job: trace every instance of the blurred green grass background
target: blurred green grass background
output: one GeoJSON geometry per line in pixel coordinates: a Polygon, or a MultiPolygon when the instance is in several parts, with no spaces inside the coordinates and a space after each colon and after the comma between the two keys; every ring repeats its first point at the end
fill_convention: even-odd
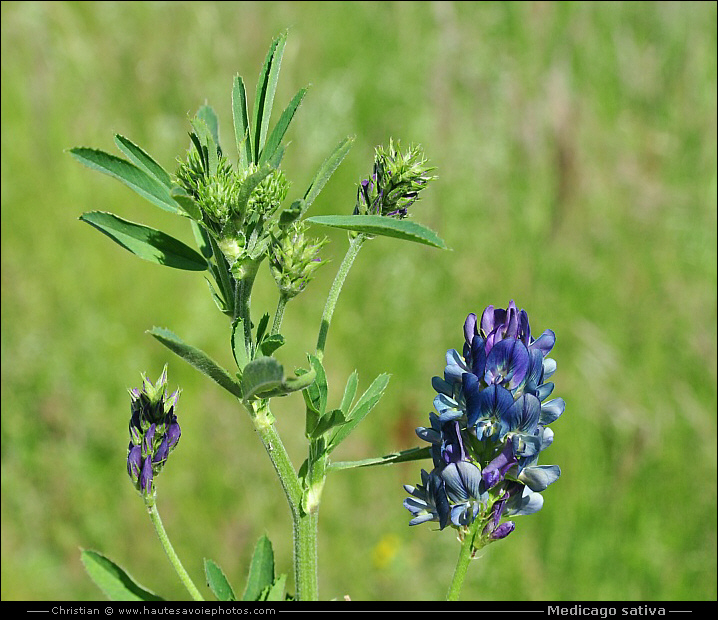
{"type": "MultiPolygon", "coordinates": [[[[339,460],[364,458],[420,444],[412,429],[427,422],[433,396],[430,378],[442,373],[446,348],[461,347],[465,314],[514,300],[530,314],[533,331],[555,330],[556,392],[568,403],[544,462],[561,465],[562,479],[546,491],[543,511],[517,520],[517,530],[472,565],[462,594],[468,600],[687,600],[716,598],[716,7],[715,3],[293,2],[2,2],[2,599],[103,599],[80,566],[79,547],[98,549],[125,567],[141,583],[168,598],[188,598],[168,564],[125,471],[129,388],[139,384],[141,371],[155,379],[167,361],[171,386],[181,385],[182,442],[160,478],[158,504],[175,547],[195,580],[202,583],[202,558],[217,560],[240,592],[254,543],[265,531],[274,543],[279,571],[291,573],[290,521],[285,500],[246,414],[222,391],[143,333],[154,325],[167,327],[229,367],[228,326],[214,306],[201,275],[161,268],[136,259],[76,219],[84,210],[108,210],[191,241],[186,224],[143,201],[120,183],[79,166],[64,150],[81,144],[114,152],[113,133],[128,136],[170,169],[187,147],[188,116],[207,100],[219,114],[226,150],[232,153],[230,81],[239,72],[252,90],[271,37],[290,28],[276,102],[280,110],[301,86],[313,84],[293,126],[283,168],[293,182],[290,199],[303,193],[318,165],[344,135],[357,135],[354,147],[315,205],[312,214],[350,213],[356,184],[370,170],[374,146],[394,138],[423,145],[440,178],[414,208],[414,218],[438,231],[453,251],[445,252],[380,238],[363,248],[337,308],[325,357],[335,403],[351,370],[357,368],[363,389],[380,371],[393,374],[386,397],[335,455],[339,460]]],[[[430,600],[444,597],[459,549],[453,534],[425,526],[409,529],[402,484],[419,482],[417,463],[335,473],[327,482],[320,518],[320,594],[326,599],[348,595],[354,600],[430,600]]],[[[288,368],[300,364],[314,344],[326,292],[346,247],[346,235],[331,233],[330,264],[287,310],[284,331],[290,341],[278,354],[288,368]]],[[[275,405],[280,431],[297,466],[303,458],[301,397],[293,396],[275,405]]],[[[275,309],[276,291],[265,265],[258,281],[254,314],[275,309]]]]}

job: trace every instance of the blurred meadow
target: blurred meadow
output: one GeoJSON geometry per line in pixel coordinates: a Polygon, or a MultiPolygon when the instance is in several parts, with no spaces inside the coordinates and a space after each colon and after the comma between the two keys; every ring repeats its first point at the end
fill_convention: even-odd
{"type": "MultiPolygon", "coordinates": [[[[382,371],[393,375],[384,399],[336,454],[338,460],[360,459],[421,445],[413,428],[426,425],[433,398],[431,376],[442,374],[446,349],[462,347],[464,317],[491,304],[503,307],[512,299],[529,313],[533,333],[549,328],[557,333],[555,393],[568,403],[543,462],[560,464],[563,476],[544,493],[545,507],[534,516],[518,517],[516,531],[472,564],[461,596],[468,600],[715,600],[716,595],[716,4],[705,2],[2,2],[2,600],[103,600],[80,563],[80,547],[101,550],[144,585],[168,599],[186,599],[125,471],[130,389],[145,371],[154,380],[168,362],[170,387],[181,386],[182,441],[159,480],[158,505],[176,550],[197,583],[203,583],[202,558],[217,560],[240,593],[255,540],[266,532],[274,544],[279,572],[291,573],[291,521],[283,494],[246,413],[231,397],[143,332],[165,326],[230,368],[229,323],[216,309],[202,276],[141,262],[77,219],[83,211],[106,210],[193,242],[187,222],[159,210],[117,181],[81,167],[65,150],[82,144],[115,153],[113,134],[127,135],[171,171],[188,146],[189,117],[206,101],[217,111],[226,151],[234,157],[230,94],[233,75],[241,73],[251,94],[271,38],[290,29],[275,104],[280,111],[300,87],[312,84],[292,127],[283,167],[292,183],[289,199],[302,195],[318,166],[344,135],[356,135],[354,146],[309,214],[351,213],[358,181],[370,172],[374,147],[392,138],[422,144],[439,177],[413,209],[413,218],[437,231],[453,250],[445,252],[386,238],[366,243],[349,277],[332,323],[326,354],[331,402],[338,403],[347,376],[357,368],[362,390],[382,371]]],[[[320,597],[359,600],[436,600],[444,597],[460,547],[453,534],[426,525],[409,528],[402,483],[417,484],[421,462],[335,473],[327,481],[320,516],[320,597]]],[[[315,229],[333,240],[323,253],[331,259],[305,293],[288,306],[283,331],[290,341],[276,354],[288,369],[303,364],[314,345],[326,294],[347,246],[346,233],[315,229]]],[[[303,460],[303,400],[295,394],[274,404],[280,432],[296,465],[303,460]]],[[[276,290],[265,263],[258,278],[253,315],[275,310],[276,290]]]]}

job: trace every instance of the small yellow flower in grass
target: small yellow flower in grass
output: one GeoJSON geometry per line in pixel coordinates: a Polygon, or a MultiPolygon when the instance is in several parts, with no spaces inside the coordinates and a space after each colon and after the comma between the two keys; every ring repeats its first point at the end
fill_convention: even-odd
{"type": "Polygon", "coordinates": [[[386,568],[393,560],[397,554],[400,544],[400,538],[394,534],[385,534],[374,547],[372,551],[372,557],[373,565],[378,569],[386,568]]]}

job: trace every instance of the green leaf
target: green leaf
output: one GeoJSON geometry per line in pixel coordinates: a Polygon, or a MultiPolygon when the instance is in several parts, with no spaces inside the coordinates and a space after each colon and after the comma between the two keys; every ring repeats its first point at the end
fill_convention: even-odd
{"type": "Polygon", "coordinates": [[[202,255],[208,260],[213,257],[213,253],[211,243],[207,231],[195,221],[193,219],[190,223],[195,241],[202,255]]]}
{"type": "Polygon", "coordinates": [[[233,315],[234,309],[234,286],[228,263],[214,239],[211,235],[207,235],[215,260],[215,264],[212,270],[215,280],[221,291],[225,304],[230,315],[233,315]]]}
{"type": "Polygon", "coordinates": [[[258,357],[250,362],[244,367],[242,377],[242,387],[245,400],[266,392],[273,392],[282,386],[284,379],[284,371],[282,366],[275,358],[269,357],[258,357]]]}
{"type": "Polygon", "coordinates": [[[77,147],[70,150],[71,154],[79,161],[89,168],[105,173],[121,181],[140,195],[166,211],[182,215],[183,212],[171,196],[167,187],[144,171],[128,161],[97,149],[82,147],[77,147]]]}
{"type": "Polygon", "coordinates": [[[389,454],[381,457],[365,459],[357,461],[333,462],[327,468],[327,470],[339,470],[372,466],[393,464],[431,458],[431,446],[417,447],[389,454]]]}
{"type": "Polygon", "coordinates": [[[293,202],[291,206],[281,211],[278,220],[278,224],[280,229],[284,230],[297,220],[305,210],[305,203],[303,199],[299,199],[293,202]]]}
{"type": "Polygon", "coordinates": [[[94,211],[82,214],[79,219],[89,224],[135,255],[150,262],[179,269],[194,271],[203,271],[207,270],[208,265],[206,260],[194,250],[180,241],[158,230],[139,224],[131,222],[111,213],[94,211]]]}
{"type": "Polygon", "coordinates": [[[285,595],[287,574],[281,574],[270,587],[263,592],[262,600],[275,602],[276,601],[285,601],[285,595]]]}
{"type": "Polygon", "coordinates": [[[257,327],[256,332],[256,342],[260,343],[264,338],[266,330],[270,317],[268,313],[265,313],[260,320],[257,327]]]}
{"type": "Polygon", "coordinates": [[[209,278],[205,278],[212,297],[217,307],[223,314],[227,314],[231,315],[231,312],[229,312],[225,303],[223,299],[218,295],[213,286],[209,278]]]}
{"type": "Polygon", "coordinates": [[[196,114],[197,117],[203,120],[209,130],[214,142],[218,148],[220,144],[219,139],[219,122],[216,114],[212,107],[206,104],[199,108],[196,114]]]}
{"type": "Polygon", "coordinates": [[[251,562],[245,590],[242,599],[244,601],[259,601],[265,588],[271,587],[274,582],[274,556],[271,542],[265,534],[257,542],[251,562]]]}
{"type": "Polygon", "coordinates": [[[239,158],[239,164],[241,169],[247,168],[249,164],[253,162],[247,107],[246,92],[242,78],[238,75],[234,78],[232,94],[232,108],[236,142],[239,158]]]}
{"type": "Polygon", "coordinates": [[[356,370],[350,375],[347,381],[343,397],[339,408],[344,412],[348,412],[355,397],[358,385],[358,374],[356,370]]]}
{"type": "Polygon", "coordinates": [[[317,172],[305,194],[304,199],[305,203],[304,207],[305,211],[313,202],[344,158],[353,144],[354,137],[347,137],[339,144],[323,163],[317,172]]]}
{"type": "Polygon", "coordinates": [[[311,403],[311,408],[321,416],[325,413],[328,393],[328,386],[325,371],[321,362],[315,355],[308,354],[309,361],[316,374],[316,379],[314,383],[306,389],[305,393],[309,400],[308,404],[311,403]]]}
{"type": "Polygon", "coordinates": [[[116,564],[100,553],[89,550],[81,549],[81,559],[86,571],[95,584],[99,587],[108,598],[113,601],[162,601],[163,599],[135,582],[129,574],[116,564]]]}
{"type": "Polygon", "coordinates": [[[343,413],[340,409],[335,409],[325,414],[321,417],[316,425],[309,434],[309,438],[316,439],[333,428],[346,424],[347,421],[343,413]]]}
{"type": "Polygon", "coordinates": [[[182,188],[176,186],[172,188],[170,193],[173,199],[180,207],[191,219],[193,223],[202,220],[202,213],[199,207],[193,198],[182,188]]]}
{"type": "Polygon", "coordinates": [[[268,398],[279,396],[284,396],[292,392],[303,390],[312,384],[317,374],[313,368],[310,372],[305,372],[294,378],[285,378],[283,367],[274,357],[258,357],[248,363],[243,370],[242,379],[242,385],[246,401],[253,397],[268,398]]]}
{"type": "Polygon", "coordinates": [[[119,149],[137,166],[149,174],[169,189],[173,188],[173,184],[170,175],[149,155],[142,149],[123,136],[116,134],[114,140],[119,149]]]}
{"type": "Polygon", "coordinates": [[[313,432],[326,410],[326,406],[328,390],[326,375],[321,361],[315,356],[308,354],[312,370],[315,374],[316,380],[305,389],[302,392],[306,404],[305,425],[305,434],[308,438],[312,437],[313,432]]]}
{"type": "Polygon", "coordinates": [[[281,143],[292,119],[307,92],[307,88],[302,88],[295,96],[285,109],[270,135],[262,152],[259,161],[260,165],[270,160],[281,143]]]}
{"type": "Polygon", "coordinates": [[[243,319],[238,316],[232,326],[231,342],[235,361],[239,370],[242,371],[249,362],[250,358],[246,349],[246,346],[244,338],[244,332],[243,319]]]}
{"type": "Polygon", "coordinates": [[[345,229],[367,234],[385,236],[411,241],[442,249],[448,249],[443,240],[433,231],[415,222],[408,220],[398,220],[390,217],[374,215],[352,215],[348,216],[338,215],[309,217],[306,221],[341,229],[345,229]]]}
{"type": "Polygon", "coordinates": [[[219,162],[218,147],[211,130],[204,118],[198,114],[192,119],[191,124],[195,131],[195,135],[201,146],[206,159],[206,170],[210,176],[215,176],[217,172],[219,162]]]}
{"type": "Polygon", "coordinates": [[[284,337],[280,334],[274,334],[268,336],[263,339],[259,346],[260,353],[265,356],[270,356],[279,348],[284,345],[285,341],[284,337]]]}
{"type": "Polygon", "coordinates": [[[379,375],[359,399],[353,409],[346,415],[347,423],[341,426],[333,435],[328,443],[327,454],[336,448],[354,429],[373,408],[377,404],[388,384],[391,375],[384,373],[379,375]]]}
{"type": "Polygon", "coordinates": [[[286,32],[274,39],[266,57],[257,84],[252,126],[254,131],[254,162],[259,161],[264,146],[275,95],[280,67],[287,36],[286,32]]]}
{"type": "Polygon", "coordinates": [[[236,601],[236,597],[234,592],[225,575],[219,566],[211,560],[205,559],[204,561],[206,578],[207,584],[219,601],[236,601]]]}
{"type": "Polygon", "coordinates": [[[205,352],[183,342],[178,336],[166,329],[154,327],[147,332],[195,368],[209,377],[222,387],[238,398],[242,398],[242,391],[241,387],[226,370],[213,361],[205,352]]]}

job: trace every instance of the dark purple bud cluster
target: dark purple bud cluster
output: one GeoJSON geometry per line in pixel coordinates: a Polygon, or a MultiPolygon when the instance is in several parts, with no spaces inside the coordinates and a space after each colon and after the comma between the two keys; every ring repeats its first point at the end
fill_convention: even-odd
{"type": "Polygon", "coordinates": [[[166,390],[167,376],[166,367],[154,386],[143,374],[143,387],[130,390],[131,400],[131,417],[129,425],[130,441],[128,448],[127,465],[128,473],[136,489],[147,498],[155,495],[154,479],[161,471],[169,455],[178,443],[181,433],[175,412],[179,390],[167,397],[166,390]]]}

